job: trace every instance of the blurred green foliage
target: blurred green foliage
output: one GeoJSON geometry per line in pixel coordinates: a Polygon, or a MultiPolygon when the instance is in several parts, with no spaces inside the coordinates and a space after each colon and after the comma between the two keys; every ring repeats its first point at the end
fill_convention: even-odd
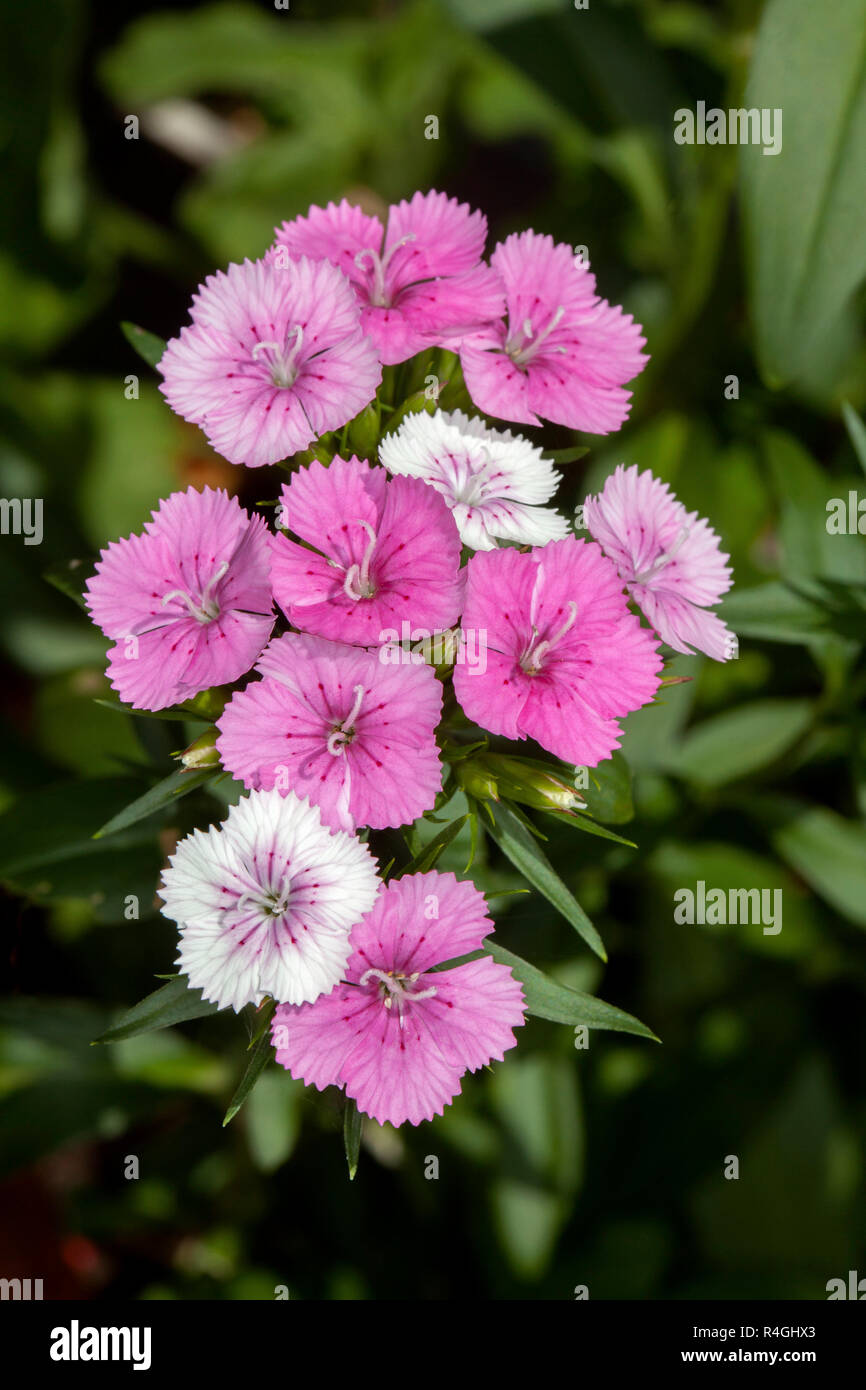
{"type": "MultiPolygon", "coordinates": [[[[37,1191],[44,1228],[6,1222],[3,1269],[42,1249],[50,1288],[149,1298],[273,1298],[277,1284],[301,1298],[571,1297],[580,1284],[594,1297],[823,1297],[827,1280],[864,1264],[866,917],[865,538],[827,533],[827,501],[866,487],[841,402],[866,403],[862,289],[866,149],[863,2],[596,0],[583,12],[563,0],[423,0],[275,10],[263,3],[125,7],[61,0],[26,13],[7,5],[8,73],[0,103],[6,193],[0,218],[0,493],[45,499],[44,543],[0,539],[3,759],[0,771],[0,868],[11,911],[2,954],[10,988],[0,1004],[0,1168],[9,1193],[37,1191]],[[737,584],[722,611],[740,637],[740,658],[723,666],[680,656],[658,704],[630,717],[623,749],[633,773],[634,815],[623,831],[638,848],[581,835],[545,816],[546,854],[603,935],[611,964],[590,956],[571,927],[489,842],[472,874],[490,896],[502,943],[578,990],[599,991],[648,1023],[664,1044],[596,1031],[582,1050],[568,1027],[534,1018],[505,1063],[470,1079],[442,1120],[413,1133],[366,1126],[357,1179],[347,1184],[337,1098],[308,1093],[270,1065],[227,1130],[220,1123],[244,1068],[254,1020],[217,1015],[94,1049],[89,1042],[171,970],[176,938],[153,900],[160,865],[174,835],[219,816],[238,788],[210,783],[103,840],[92,834],[166,775],[202,723],[134,720],[106,706],[103,639],[45,574],[74,590],[103,544],[138,527],[162,494],[200,480],[241,487],[248,506],[277,496],[271,476],[241,479],[169,410],[117,325],[129,319],[165,337],[178,330],[197,279],[230,259],[262,253],[277,222],[344,193],[375,205],[436,185],[488,211],[493,240],[527,224],[587,249],[602,291],[642,321],[653,360],[638,382],[629,426],[565,469],[559,505],[573,509],[621,461],[649,467],[722,534],[737,584]],[[697,103],[784,107],[784,152],[674,144],[673,111],[697,103]],[[701,879],[713,886],[783,889],[783,931],[675,924],[672,893],[701,879]],[[724,1180],[726,1155],[740,1157],[740,1180],[724,1180]],[[139,1179],[123,1178],[128,1155],[139,1158],[139,1179]]],[[[439,865],[464,872],[469,826],[448,847],[439,865]]],[[[543,442],[562,449],[576,440],[552,429],[543,442]]]]}

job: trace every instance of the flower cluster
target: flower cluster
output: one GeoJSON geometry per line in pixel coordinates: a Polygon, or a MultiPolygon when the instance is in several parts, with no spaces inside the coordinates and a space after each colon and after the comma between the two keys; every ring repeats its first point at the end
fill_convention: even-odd
{"type": "MultiPolygon", "coordinates": [[[[528,1007],[518,979],[483,949],[492,926],[479,890],[449,874],[383,869],[375,855],[376,833],[416,825],[452,794],[454,747],[493,739],[526,740],[563,763],[593,768],[620,746],[623,717],[654,700],[662,675],[660,640],[676,651],[729,656],[729,634],[711,609],[731,582],[716,535],[650,474],[619,468],[585,509],[590,539],[579,538],[551,504],[561,476],[539,446],[504,426],[548,422],[601,435],[620,428],[629,409],[628,383],[646,363],[640,326],[597,296],[594,276],[571,248],[529,231],[506,238],[484,262],[486,219],[443,193],[430,192],[392,206],[384,222],[343,201],[281,224],[267,253],[209,277],[193,298],[189,323],[167,347],[159,364],[165,400],[234,465],[285,467],[274,529],[222,491],[189,489],[163,501],[141,533],[107,546],[86,589],[89,613],[111,642],[109,678],[122,699],[138,710],[165,711],[221,686],[211,753],[245,790],[222,823],[183,838],[162,875],[163,912],[179,926],[181,971],[213,1003],[236,1010],[271,999],[276,1060],[311,1086],[338,1086],[369,1116],[396,1124],[432,1119],[459,1092],[462,1075],[503,1057],[528,1007]]],[[[553,787],[578,805],[556,766],[531,774],[543,806],[553,787]]],[[[501,784],[524,787],[524,764],[498,757],[515,774],[501,784]]]]}

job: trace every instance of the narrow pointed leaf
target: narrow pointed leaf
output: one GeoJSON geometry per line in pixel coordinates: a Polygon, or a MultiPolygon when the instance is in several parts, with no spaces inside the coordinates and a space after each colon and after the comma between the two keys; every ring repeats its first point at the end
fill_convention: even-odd
{"type": "Polygon", "coordinates": [[[272,1055],[273,1051],[269,1030],[265,1029],[254,1046],[246,1067],[224,1117],[223,1126],[227,1126],[239,1111],[249,1096],[272,1055]]]}
{"type": "Polygon", "coordinates": [[[110,1043],[168,1027],[190,1020],[211,1015],[218,1012],[218,1005],[203,999],[200,990],[190,988],[186,976],[179,975],[127,1011],[111,1028],[94,1040],[97,1043],[110,1043]]]}
{"type": "Polygon", "coordinates": [[[656,1041],[660,1041],[647,1026],[631,1015],[602,1000],[559,983],[529,963],[487,938],[484,942],[485,949],[496,961],[511,968],[513,975],[523,986],[527,1013],[562,1024],[629,1033],[656,1041]]]}
{"type": "Polygon", "coordinates": [[[144,361],[150,366],[155,368],[167,349],[165,341],[156,335],[128,321],[123,321],[120,326],[126,339],[144,361]]]}
{"type": "Polygon", "coordinates": [[[169,775],[113,817],[95,833],[94,838],[99,839],[126,828],[151,815],[213,778],[215,769],[208,768],[195,771],[181,769],[169,775]]]}
{"type": "Polygon", "coordinates": [[[568,920],[590,949],[605,962],[607,957],[604,945],[598,933],[580,905],[556,873],[537,842],[511,809],[501,804],[488,803],[492,824],[488,832],[511,862],[540,893],[568,920]]]}
{"type": "Polygon", "coordinates": [[[344,1112],[344,1145],[348,1168],[350,1181],[354,1179],[358,1167],[363,1118],[354,1100],[347,1097],[344,1112]]]}

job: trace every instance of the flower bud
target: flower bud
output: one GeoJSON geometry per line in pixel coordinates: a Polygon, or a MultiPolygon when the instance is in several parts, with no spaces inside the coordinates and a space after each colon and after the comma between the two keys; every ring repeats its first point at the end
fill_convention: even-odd
{"type": "MultiPolygon", "coordinates": [[[[547,770],[543,765],[507,755],[484,753],[469,760],[472,778],[481,782],[485,775],[498,793],[498,797],[524,804],[536,809],[571,812],[584,809],[587,803],[571,785],[551,769],[547,770]]],[[[459,781],[462,764],[456,764],[455,771],[459,781]]]]}
{"type": "Polygon", "coordinates": [[[437,632],[415,644],[411,650],[422,657],[425,663],[434,667],[438,676],[448,675],[455,663],[460,645],[460,628],[454,628],[437,632]]]}
{"type": "Polygon", "coordinates": [[[179,755],[179,759],[184,768],[194,770],[219,766],[220,761],[218,751],[216,747],[217,729],[213,727],[207,731],[192,743],[179,755]]]}
{"type": "Polygon", "coordinates": [[[435,413],[437,406],[436,399],[428,396],[426,390],[422,389],[409,396],[394,412],[387,421],[386,433],[393,433],[408,415],[425,411],[429,414],[435,413]]]}
{"type": "Polygon", "coordinates": [[[453,772],[456,780],[461,789],[478,800],[499,800],[497,783],[492,774],[483,766],[480,758],[471,757],[453,764],[453,772]]]}
{"type": "Polygon", "coordinates": [[[229,687],[214,686],[201,692],[185,703],[185,708],[207,719],[216,719],[223,711],[231,692],[229,687]]]}
{"type": "Polygon", "coordinates": [[[378,402],[374,399],[348,424],[347,441],[352,453],[361,459],[376,460],[380,423],[378,402]]]}

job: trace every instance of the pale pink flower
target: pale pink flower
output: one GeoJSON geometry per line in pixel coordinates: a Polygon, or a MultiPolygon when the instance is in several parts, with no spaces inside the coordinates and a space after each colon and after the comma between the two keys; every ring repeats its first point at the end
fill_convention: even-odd
{"type": "Polygon", "coordinates": [[[648,358],[640,350],[646,340],[632,317],[597,296],[595,278],[571,247],[530,231],[512,235],[496,247],[490,262],[504,282],[507,308],[505,319],[465,338],[459,350],[465,379],[472,400],[482,411],[497,418],[536,425],[545,420],[590,433],[605,434],[620,428],[628,412],[631,393],[622,387],[642,370],[648,358]]]}
{"type": "Polygon", "coordinates": [[[390,207],[386,225],[344,200],[339,205],[311,206],[308,215],[278,227],[272,257],[281,246],[292,256],[303,255],[330,260],[350,279],[357,295],[364,331],[370,335],[384,364],[400,363],[429,346],[478,327],[503,313],[503,291],[497,275],[481,262],[486,234],[486,218],[435,190],[390,207]]]}
{"type": "Polygon", "coordinates": [[[267,260],[245,261],[208,277],[192,300],[191,324],[170,342],[158,366],[165,380],[160,388],[174,411],[202,428],[213,447],[231,462],[255,467],[275,463],[304,448],[323,433],[341,427],[371,401],[381,380],[381,367],[373,346],[362,330],[355,295],[345,277],[332,264],[300,258],[282,266],[267,260]]]}
{"type": "Polygon", "coordinates": [[[439,972],[432,968],[479,948],[492,927],[483,897],[471,882],[458,882],[453,875],[430,872],[387,882],[374,908],[352,932],[352,952],[342,982],[311,1005],[277,1008],[271,1029],[277,1060],[295,1076],[321,1090],[330,1085],[342,1086],[362,1111],[381,1123],[416,1125],[437,1115],[460,1092],[462,1075],[500,1059],[515,1042],[513,1029],[524,1022],[523,990],[509,969],[486,956],[439,972]]]}
{"type": "Polygon", "coordinates": [[[317,462],[298,470],[282,490],[281,522],[313,550],[278,534],[272,545],[272,579],[275,599],[296,628],[364,647],[383,643],[385,631],[401,630],[404,621],[433,633],[455,624],[461,606],[460,541],[455,521],[444,499],[417,479],[400,477],[389,480],[386,470],[358,460],[335,457],[327,468],[317,462]]]}
{"type": "Polygon", "coordinates": [[[180,842],[163,874],[160,890],[164,914],[180,928],[180,954],[176,962],[191,984],[218,1006],[239,1010],[247,1003],[258,1004],[266,996],[296,1004],[316,998],[340,981],[350,954],[350,930],[374,904],[380,883],[370,850],[353,836],[324,827],[317,809],[292,793],[284,797],[275,791],[255,791],[230,808],[226,821],[205,831],[197,829],[180,842]]]}
{"type": "Polygon", "coordinates": [[[530,738],[568,763],[592,767],[619,747],[621,731],[618,720],[654,698],[662,663],[654,638],[630,612],[615,565],[603,555],[598,545],[571,537],[525,553],[513,549],[479,552],[469,560],[463,630],[487,630],[486,670],[456,666],[453,687],[464,712],[482,728],[511,739],[530,738]]]}
{"type": "Polygon", "coordinates": [[[257,668],[264,677],[233,696],[218,722],[220,762],[248,787],[279,787],[307,795],[320,809],[324,823],[341,829],[397,827],[411,822],[432,807],[441,785],[441,769],[435,731],[441,715],[442,687],[429,665],[383,665],[377,654],[305,634],[290,633],[273,640],[262,655],[257,668]]]}
{"type": "Polygon", "coordinates": [[[487,427],[480,417],[469,417],[458,411],[408,414],[397,431],[381,441],[378,457],[390,473],[421,478],[443,496],[453,512],[463,543],[474,549],[494,549],[498,539],[525,544],[541,545],[569,534],[568,522],[553,509],[538,504],[549,501],[559,485],[559,474],[538,448],[521,436],[487,427]]]}
{"type": "Polygon", "coordinates": [[[141,535],[134,534],[104,548],[84,596],[93,621],[117,644],[109,651],[108,677],[121,698],[136,708],[158,710],[186,700],[205,689],[236,680],[250,669],[267,641],[273,624],[273,604],[269,573],[269,534],[262,518],[251,516],[223,490],[189,488],[162,501],[141,535]]]}
{"type": "Polygon", "coordinates": [[[619,465],[597,497],[587,498],[584,514],[589,531],[615,565],[628,591],[660,638],[676,651],[691,654],[698,650],[721,662],[734,654],[733,635],[716,614],[708,611],[730,587],[732,571],[725,563],[729,555],[720,552],[720,538],[697,512],[688,512],[666,485],[649,471],[639,472],[636,464],[628,468],[619,465]]]}

